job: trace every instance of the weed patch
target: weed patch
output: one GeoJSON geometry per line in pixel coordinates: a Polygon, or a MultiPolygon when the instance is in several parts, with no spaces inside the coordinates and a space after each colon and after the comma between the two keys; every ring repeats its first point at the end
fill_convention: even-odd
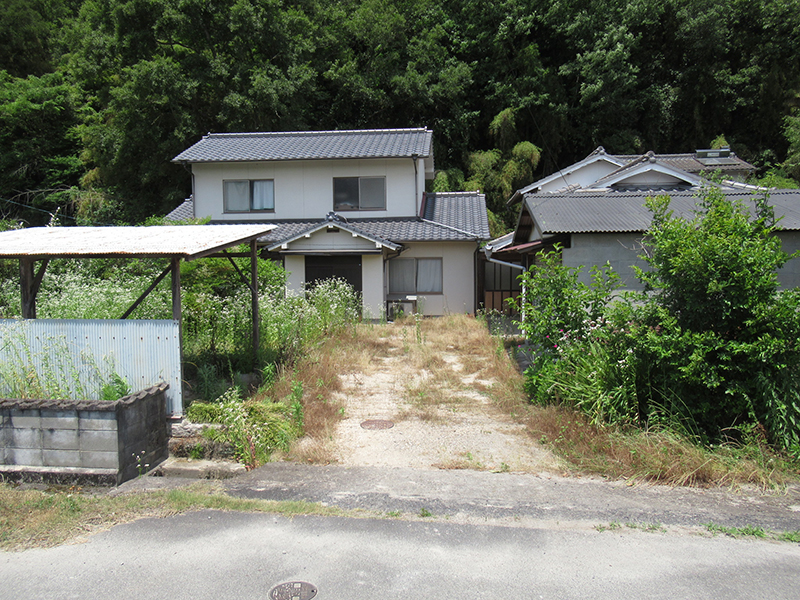
{"type": "Polygon", "coordinates": [[[226,495],[214,484],[203,482],[182,489],[114,496],[89,494],[78,488],[57,489],[50,491],[15,488],[7,484],[0,484],[0,549],[13,551],[37,547],[49,547],[126,522],[146,517],[163,517],[194,510],[206,509],[270,513],[288,515],[359,516],[333,507],[301,501],[286,501],[282,502],[235,498],[226,495]]]}

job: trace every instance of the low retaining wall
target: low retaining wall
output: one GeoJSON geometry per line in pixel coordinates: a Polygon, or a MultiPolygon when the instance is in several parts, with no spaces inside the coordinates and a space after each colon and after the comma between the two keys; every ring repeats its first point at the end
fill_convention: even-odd
{"type": "Polygon", "coordinates": [[[168,427],[165,392],[169,386],[163,383],[111,402],[62,400],[0,399],[0,474],[11,479],[50,481],[61,483],[88,482],[106,484],[119,484],[155,466],[167,458],[168,427]]]}

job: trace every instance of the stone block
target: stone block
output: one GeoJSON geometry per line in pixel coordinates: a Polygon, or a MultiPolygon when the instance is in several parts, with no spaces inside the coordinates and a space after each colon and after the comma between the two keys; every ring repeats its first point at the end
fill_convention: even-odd
{"type": "Polygon", "coordinates": [[[112,431],[117,431],[117,424],[116,417],[114,412],[96,411],[79,411],[79,428],[82,430],[112,431]]]}
{"type": "Polygon", "coordinates": [[[17,448],[9,448],[7,451],[7,464],[34,466],[43,466],[43,456],[41,448],[33,448],[29,449],[17,448]]]}
{"type": "Polygon", "coordinates": [[[12,410],[10,415],[11,425],[16,428],[40,428],[41,424],[40,415],[40,410],[12,410]]]}
{"type": "Polygon", "coordinates": [[[10,429],[10,437],[9,444],[11,447],[24,449],[41,448],[42,446],[42,430],[38,428],[16,428],[10,429]]]}
{"type": "Polygon", "coordinates": [[[80,450],[79,433],[76,429],[42,429],[42,446],[44,449],[57,450],[80,450]]]}
{"type": "Polygon", "coordinates": [[[81,429],[79,433],[79,446],[81,451],[117,452],[119,447],[117,433],[116,431],[102,430],[85,430],[81,429]]]}
{"type": "Polygon", "coordinates": [[[62,411],[56,410],[48,410],[42,409],[40,412],[42,429],[70,429],[77,430],[79,426],[79,421],[77,412],[73,410],[66,410],[62,411]]]}
{"type": "Polygon", "coordinates": [[[81,451],[80,466],[85,467],[83,468],[119,469],[119,457],[117,452],[108,452],[90,451],[92,452],[81,451]]]}
{"type": "Polygon", "coordinates": [[[81,458],[81,453],[77,450],[54,450],[42,449],[42,460],[44,465],[49,466],[69,467],[80,466],[81,458]]]}

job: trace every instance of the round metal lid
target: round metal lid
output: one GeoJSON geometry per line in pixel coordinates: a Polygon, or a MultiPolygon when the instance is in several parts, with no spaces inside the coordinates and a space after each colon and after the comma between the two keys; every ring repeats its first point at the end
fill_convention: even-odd
{"type": "Polygon", "coordinates": [[[365,429],[372,430],[380,430],[392,428],[394,424],[391,420],[377,419],[372,419],[370,420],[366,420],[361,423],[361,427],[365,429]]]}
{"type": "Polygon", "coordinates": [[[299,581],[282,583],[272,588],[269,593],[270,600],[309,600],[317,595],[317,588],[310,583],[299,581]]]}

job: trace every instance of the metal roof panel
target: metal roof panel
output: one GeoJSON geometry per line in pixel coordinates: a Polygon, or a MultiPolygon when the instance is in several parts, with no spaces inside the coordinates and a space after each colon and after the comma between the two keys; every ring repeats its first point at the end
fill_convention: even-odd
{"type": "Polygon", "coordinates": [[[131,227],[39,227],[8,231],[0,233],[0,257],[36,257],[151,256],[179,256],[190,260],[217,250],[250,241],[264,235],[276,226],[267,224],[238,225],[202,225],[131,227]]]}

